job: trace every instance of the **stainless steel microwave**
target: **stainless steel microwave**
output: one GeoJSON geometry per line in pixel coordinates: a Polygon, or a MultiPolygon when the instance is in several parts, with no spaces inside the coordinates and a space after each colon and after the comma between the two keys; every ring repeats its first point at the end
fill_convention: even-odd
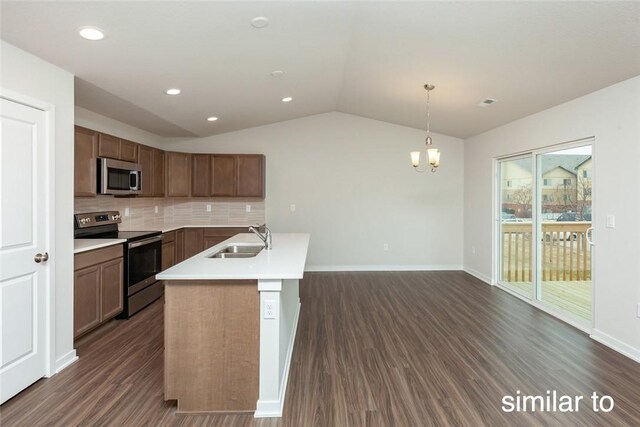
{"type": "Polygon", "coordinates": [[[130,194],[137,194],[141,192],[142,180],[142,173],[140,164],[106,158],[97,158],[97,190],[98,194],[111,194],[115,195],[130,194]]]}

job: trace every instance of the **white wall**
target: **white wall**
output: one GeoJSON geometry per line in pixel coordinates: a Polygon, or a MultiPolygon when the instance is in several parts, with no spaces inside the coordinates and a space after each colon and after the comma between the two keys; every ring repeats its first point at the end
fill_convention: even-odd
{"type": "Polygon", "coordinates": [[[172,142],[165,145],[165,149],[195,152],[265,153],[267,161],[266,219],[273,232],[311,232],[311,239],[307,265],[308,269],[390,269],[462,268],[463,144],[461,139],[433,134],[435,146],[442,150],[442,164],[437,173],[416,174],[410,165],[409,152],[424,148],[425,131],[341,113],[332,112],[184,142],[172,142]],[[383,243],[389,243],[389,252],[383,251],[383,243]],[[296,212],[290,212],[290,204],[296,204],[296,212]]]}
{"type": "Polygon", "coordinates": [[[636,317],[637,305],[640,301],[640,223],[640,198],[637,193],[640,186],[640,175],[634,164],[640,156],[640,77],[636,77],[534,115],[465,140],[464,219],[464,269],[490,279],[492,272],[492,158],[568,141],[594,136],[594,221],[596,246],[595,251],[595,329],[592,336],[640,360],[640,319],[636,317]],[[608,213],[616,215],[616,229],[605,228],[605,217],[608,213]]]}
{"type": "Polygon", "coordinates": [[[82,126],[97,131],[110,134],[122,138],[146,145],[158,148],[163,148],[162,144],[165,138],[129,125],[80,107],[75,106],[75,125],[82,126]]]}
{"type": "Polygon", "coordinates": [[[51,104],[55,105],[55,133],[54,138],[55,178],[55,248],[50,249],[51,259],[55,261],[55,302],[56,310],[55,325],[56,369],[75,359],[75,352],[73,348],[73,168],[74,81],[71,74],[15,47],[0,40],[1,76],[0,87],[51,104]]]}

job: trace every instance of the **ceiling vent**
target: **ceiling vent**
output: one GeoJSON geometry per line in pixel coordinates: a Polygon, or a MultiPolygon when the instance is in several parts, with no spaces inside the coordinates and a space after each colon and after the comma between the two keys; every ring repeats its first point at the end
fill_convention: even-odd
{"type": "Polygon", "coordinates": [[[477,104],[477,106],[482,107],[487,107],[497,102],[497,100],[490,98],[486,98],[477,104]]]}

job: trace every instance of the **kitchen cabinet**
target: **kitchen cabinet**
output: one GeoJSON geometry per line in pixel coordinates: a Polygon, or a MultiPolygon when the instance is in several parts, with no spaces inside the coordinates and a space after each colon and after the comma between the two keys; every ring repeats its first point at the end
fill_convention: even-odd
{"type": "Polygon", "coordinates": [[[247,227],[208,227],[203,229],[203,250],[210,248],[232,237],[237,234],[242,233],[247,233],[249,232],[247,227]]]}
{"type": "Polygon", "coordinates": [[[141,144],[138,148],[137,162],[141,165],[142,175],[142,185],[141,192],[137,195],[144,197],[149,197],[154,195],[154,184],[155,180],[154,171],[154,151],[152,148],[142,145],[141,144]]]}
{"type": "Polygon", "coordinates": [[[212,171],[211,176],[211,195],[219,197],[232,197],[236,196],[236,172],[237,156],[233,155],[215,154],[211,156],[211,167],[212,171]]]}
{"type": "Polygon", "coordinates": [[[191,163],[192,171],[191,196],[198,197],[207,197],[211,195],[210,185],[211,181],[210,175],[211,163],[211,156],[207,154],[193,154],[191,163]]]}
{"type": "Polygon", "coordinates": [[[172,152],[166,152],[166,196],[171,197],[188,197],[190,194],[191,170],[190,166],[190,154],[186,153],[172,152]]]}
{"type": "Polygon", "coordinates": [[[137,163],[141,164],[142,172],[142,192],[137,196],[146,197],[164,197],[164,158],[165,156],[164,151],[140,144],[137,146],[137,163]]]}
{"type": "Polygon", "coordinates": [[[161,270],[163,271],[171,267],[176,264],[176,231],[171,231],[173,232],[163,233],[162,253],[162,257],[161,270]]]}
{"type": "Polygon", "coordinates": [[[165,152],[162,150],[153,148],[153,153],[153,197],[165,197],[165,152]]]}
{"type": "Polygon", "coordinates": [[[116,137],[110,135],[99,133],[98,150],[98,157],[105,157],[115,159],[120,159],[120,139],[116,137]]]}
{"type": "Polygon", "coordinates": [[[176,231],[176,257],[175,255],[176,261],[174,262],[178,263],[182,262],[185,258],[184,245],[184,229],[180,229],[176,231]]]}
{"type": "Polygon", "coordinates": [[[251,197],[264,198],[265,188],[265,155],[223,155],[213,154],[211,164],[211,195],[221,197],[251,197]]]}
{"type": "Polygon", "coordinates": [[[74,260],[74,338],[77,338],[121,313],[123,309],[123,245],[117,245],[109,247],[86,252],[75,255],[74,260]]]}
{"type": "Polygon", "coordinates": [[[264,198],[265,194],[265,155],[238,155],[236,162],[236,195],[240,197],[255,197],[264,198]]]}
{"type": "Polygon", "coordinates": [[[192,256],[204,250],[203,235],[203,228],[195,228],[189,227],[184,229],[184,259],[190,258],[192,256]]]}
{"type": "Polygon", "coordinates": [[[78,197],[89,196],[96,196],[96,169],[97,165],[96,161],[98,146],[98,133],[91,130],[76,126],[74,137],[74,196],[78,197]]]}
{"type": "Polygon", "coordinates": [[[138,145],[134,142],[122,139],[120,141],[120,159],[124,161],[137,162],[137,157],[138,145]]]}

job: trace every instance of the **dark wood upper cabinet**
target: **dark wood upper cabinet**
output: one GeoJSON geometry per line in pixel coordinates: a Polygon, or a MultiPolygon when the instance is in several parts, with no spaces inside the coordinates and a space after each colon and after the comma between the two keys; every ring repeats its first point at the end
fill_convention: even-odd
{"type": "Polygon", "coordinates": [[[210,174],[211,162],[209,154],[192,154],[192,173],[191,196],[200,197],[207,197],[211,195],[210,185],[211,181],[210,174]]]}
{"type": "Polygon", "coordinates": [[[138,146],[138,152],[137,163],[141,164],[142,174],[142,187],[139,196],[148,197],[154,195],[154,185],[155,181],[154,168],[154,151],[152,148],[142,145],[138,146]]]}
{"type": "Polygon", "coordinates": [[[74,196],[96,196],[96,164],[98,141],[98,133],[81,127],[75,126],[74,149],[74,196]]]}
{"type": "Polygon", "coordinates": [[[211,195],[219,197],[232,197],[236,196],[236,174],[237,156],[233,155],[215,154],[211,156],[211,167],[212,171],[211,176],[212,180],[211,185],[211,195]]]}
{"type": "Polygon", "coordinates": [[[169,197],[188,197],[190,193],[191,172],[190,171],[190,154],[177,152],[166,152],[166,195],[169,197]]]}
{"type": "Polygon", "coordinates": [[[165,193],[165,151],[157,149],[153,149],[153,197],[164,197],[165,193]]]}
{"type": "Polygon", "coordinates": [[[264,198],[265,194],[265,155],[237,155],[236,181],[236,195],[242,197],[255,197],[264,198]]]}
{"type": "Polygon", "coordinates": [[[120,139],[116,137],[110,135],[99,133],[98,152],[98,156],[116,159],[120,159],[120,139]]]}
{"type": "Polygon", "coordinates": [[[121,139],[120,142],[120,159],[124,161],[137,162],[137,157],[138,145],[134,142],[121,139]]]}

